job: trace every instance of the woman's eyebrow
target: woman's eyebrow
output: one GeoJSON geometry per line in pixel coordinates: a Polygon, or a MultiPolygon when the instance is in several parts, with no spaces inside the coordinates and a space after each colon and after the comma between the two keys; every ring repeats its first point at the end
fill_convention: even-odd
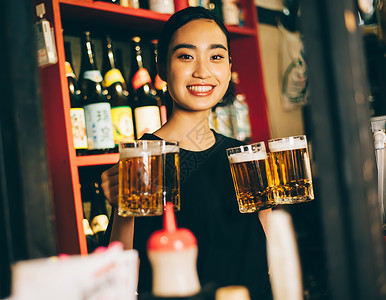
{"type": "MultiPolygon", "coordinates": [[[[194,49],[198,48],[196,46],[191,44],[187,44],[183,43],[184,44],[179,44],[174,47],[173,46],[172,52],[178,51],[176,50],[183,48],[190,49],[194,49]]],[[[223,44],[212,44],[207,48],[212,49],[219,49],[217,48],[224,49],[225,51],[229,51],[228,50],[223,44]]]]}
{"type": "Polygon", "coordinates": [[[172,52],[174,52],[178,50],[179,49],[183,48],[192,49],[196,49],[196,46],[195,46],[191,44],[180,44],[176,45],[174,48],[173,46],[172,52]]]}
{"type": "Polygon", "coordinates": [[[225,50],[228,51],[228,49],[222,44],[211,44],[209,47],[209,49],[215,49],[220,48],[225,50]]]}

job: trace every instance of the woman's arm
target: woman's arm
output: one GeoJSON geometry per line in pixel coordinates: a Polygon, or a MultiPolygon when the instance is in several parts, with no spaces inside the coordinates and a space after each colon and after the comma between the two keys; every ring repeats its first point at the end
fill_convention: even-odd
{"type": "Polygon", "coordinates": [[[113,221],[111,234],[110,238],[110,242],[117,241],[118,241],[122,242],[125,250],[133,249],[134,227],[134,217],[122,217],[118,215],[118,211],[116,208],[114,212],[114,217],[113,221]]]}
{"type": "Polygon", "coordinates": [[[115,241],[119,241],[123,243],[124,249],[133,249],[134,223],[134,217],[122,217],[117,214],[118,210],[116,209],[118,204],[119,192],[119,165],[115,165],[102,173],[101,177],[102,183],[101,185],[103,189],[105,196],[111,205],[115,207],[114,211],[114,215],[112,217],[112,228],[110,238],[110,242],[115,241]]]}

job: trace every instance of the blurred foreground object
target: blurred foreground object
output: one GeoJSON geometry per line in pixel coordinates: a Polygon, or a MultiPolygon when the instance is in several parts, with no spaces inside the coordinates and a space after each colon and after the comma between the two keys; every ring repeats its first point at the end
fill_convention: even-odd
{"type": "Polygon", "coordinates": [[[299,300],[303,299],[303,295],[302,276],[297,244],[291,218],[289,214],[280,210],[276,210],[268,215],[268,244],[267,249],[270,272],[272,289],[274,300],[299,300]]]}
{"type": "Polygon", "coordinates": [[[198,251],[196,238],[191,231],[185,228],[177,228],[174,212],[173,204],[167,201],[164,213],[164,229],[155,232],[150,236],[147,247],[149,259],[151,263],[153,274],[153,295],[160,297],[186,297],[191,296],[200,292],[201,288],[196,268],[197,257],[198,251]]]}
{"type": "Polygon", "coordinates": [[[74,300],[90,299],[107,300],[120,300],[122,299],[133,300],[137,299],[136,292],[137,284],[138,258],[138,254],[136,250],[130,250],[124,251],[120,243],[115,243],[108,248],[99,247],[94,253],[87,256],[76,255],[72,256],[62,255],[63,256],[17,262],[13,267],[12,290],[12,300],[28,300],[32,299],[49,300],[53,299],[60,300],[65,300],[69,299],[74,300]]]}

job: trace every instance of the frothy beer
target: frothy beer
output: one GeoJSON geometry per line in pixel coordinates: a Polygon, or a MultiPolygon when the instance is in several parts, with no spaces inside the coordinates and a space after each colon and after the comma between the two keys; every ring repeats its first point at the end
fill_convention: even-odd
{"type": "Polygon", "coordinates": [[[165,142],[163,153],[164,157],[164,177],[163,175],[164,183],[163,194],[164,200],[163,198],[164,203],[168,202],[172,203],[175,211],[180,211],[180,177],[179,154],[179,148],[178,143],[174,142],[165,142]]]}
{"type": "Polygon", "coordinates": [[[161,143],[157,141],[140,141],[129,143],[134,148],[123,148],[123,143],[120,144],[119,179],[119,195],[118,214],[122,216],[145,216],[162,215],[163,211],[163,179],[162,152],[161,143]]]}
{"type": "Polygon", "coordinates": [[[273,187],[273,183],[269,164],[265,150],[264,144],[262,142],[256,152],[254,148],[256,144],[227,149],[227,152],[232,176],[239,207],[239,211],[242,213],[249,213],[265,209],[270,208],[276,205],[273,187]]]}
{"type": "Polygon", "coordinates": [[[276,203],[280,204],[306,202],[314,199],[311,170],[309,156],[307,148],[307,141],[305,136],[296,136],[292,137],[269,140],[268,143],[271,154],[269,158],[273,176],[276,192],[278,198],[276,203]]]}

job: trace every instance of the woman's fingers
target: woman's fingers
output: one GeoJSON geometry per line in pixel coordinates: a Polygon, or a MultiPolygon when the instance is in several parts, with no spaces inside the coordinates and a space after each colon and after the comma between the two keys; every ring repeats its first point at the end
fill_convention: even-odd
{"type": "Polygon", "coordinates": [[[103,172],[101,176],[102,183],[101,185],[103,189],[105,196],[108,200],[111,205],[117,205],[118,201],[119,187],[119,167],[118,165],[114,165],[114,166],[103,172]]]}

